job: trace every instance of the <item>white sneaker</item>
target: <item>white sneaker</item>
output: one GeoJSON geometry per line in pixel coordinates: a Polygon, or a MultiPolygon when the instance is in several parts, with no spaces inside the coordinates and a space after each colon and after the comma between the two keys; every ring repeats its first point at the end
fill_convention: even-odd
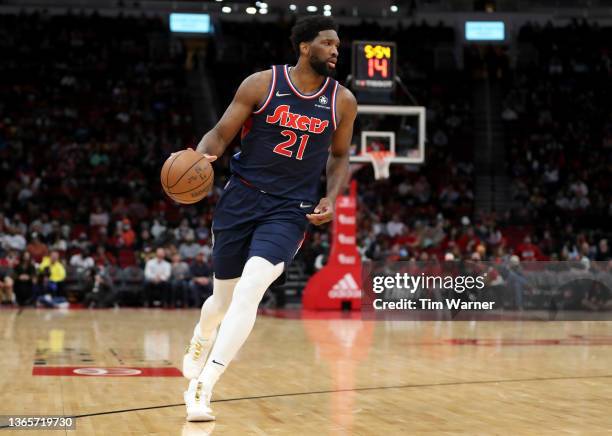
{"type": "Polygon", "coordinates": [[[203,383],[197,380],[191,380],[189,384],[188,390],[184,392],[184,398],[187,412],[186,419],[188,421],[212,421],[216,419],[210,406],[211,393],[203,386],[203,383]]]}
{"type": "Polygon", "coordinates": [[[202,340],[199,337],[199,322],[194,329],[194,333],[189,345],[187,346],[183,360],[182,372],[184,376],[189,379],[197,379],[201,373],[205,365],[209,353],[214,342],[215,334],[210,339],[202,340]]]}

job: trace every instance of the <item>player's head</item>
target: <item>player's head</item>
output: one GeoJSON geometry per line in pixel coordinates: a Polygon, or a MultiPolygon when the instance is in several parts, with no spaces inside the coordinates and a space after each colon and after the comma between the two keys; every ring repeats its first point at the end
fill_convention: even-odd
{"type": "Polygon", "coordinates": [[[301,19],[293,26],[291,34],[291,41],[296,54],[300,57],[305,57],[314,71],[323,76],[327,76],[334,75],[338,56],[338,49],[340,42],[337,33],[337,26],[332,18],[321,16],[314,16],[301,19]]]}

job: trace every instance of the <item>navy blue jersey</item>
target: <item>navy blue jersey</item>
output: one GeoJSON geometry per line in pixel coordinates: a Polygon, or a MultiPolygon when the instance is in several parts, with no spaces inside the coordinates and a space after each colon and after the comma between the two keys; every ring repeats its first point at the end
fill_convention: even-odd
{"type": "Polygon", "coordinates": [[[255,111],[242,128],[242,150],[233,157],[231,163],[232,172],[249,184],[267,193],[286,198],[314,202],[318,201],[318,189],[320,176],[326,164],[333,135],[336,128],[336,95],[338,88],[338,82],[328,77],[318,91],[307,95],[300,93],[290,80],[288,66],[272,66],[272,79],[266,101],[255,111]]]}

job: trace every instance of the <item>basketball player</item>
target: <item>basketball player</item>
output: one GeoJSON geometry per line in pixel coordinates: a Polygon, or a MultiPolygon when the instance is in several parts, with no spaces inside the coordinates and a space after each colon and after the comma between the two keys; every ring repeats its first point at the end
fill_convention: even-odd
{"type": "Polygon", "coordinates": [[[349,167],[349,148],[357,106],[353,94],[330,77],[335,71],[340,43],[333,20],[327,17],[310,17],[297,22],[292,30],[291,41],[299,57],[296,66],[279,65],[247,77],[239,87],[233,100],[216,126],[203,137],[197,148],[211,162],[222,155],[227,145],[241,128],[241,152],[233,156],[231,163],[232,176],[217,204],[213,221],[213,253],[214,285],[213,294],[205,302],[183,361],[183,374],[192,381],[185,395],[188,421],[206,421],[214,419],[210,404],[211,394],[216,382],[240,349],[253,328],[259,303],[270,284],[278,278],[300,248],[307,224],[321,225],[332,220],[335,200],[348,179],[349,167]],[[327,177],[326,197],[318,198],[319,179],[325,166],[327,177]]]}

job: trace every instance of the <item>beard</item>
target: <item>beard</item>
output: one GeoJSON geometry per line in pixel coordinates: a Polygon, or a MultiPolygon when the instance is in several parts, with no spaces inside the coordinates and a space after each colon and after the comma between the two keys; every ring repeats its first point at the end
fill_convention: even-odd
{"type": "Polygon", "coordinates": [[[322,61],[318,59],[313,56],[309,57],[309,63],[311,67],[314,71],[322,76],[326,77],[331,76],[329,77],[334,77],[336,73],[336,69],[330,69],[327,64],[327,61],[322,61]]]}

